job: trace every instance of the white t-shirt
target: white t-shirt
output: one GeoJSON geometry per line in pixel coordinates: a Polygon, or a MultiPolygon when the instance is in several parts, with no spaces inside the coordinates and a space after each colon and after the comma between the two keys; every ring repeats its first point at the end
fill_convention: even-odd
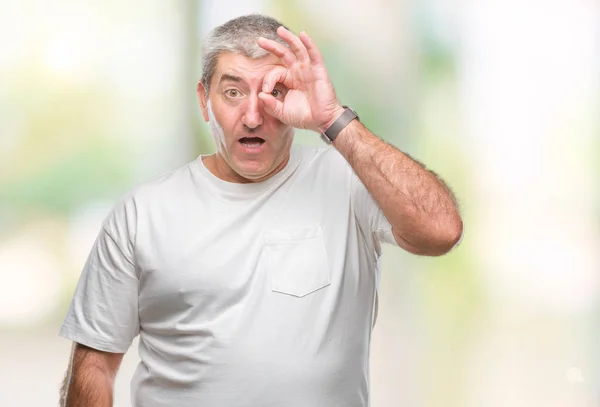
{"type": "Polygon", "coordinates": [[[203,164],[202,157],[173,172],[138,187],[115,207],[104,223],[83,270],[60,334],[69,339],[103,351],[125,353],[138,333],[140,362],[132,380],[132,405],[144,407],[321,407],[364,407],[369,405],[369,347],[375,313],[379,275],[380,242],[395,243],[390,225],[344,158],[334,149],[294,146],[287,167],[265,182],[253,184],[234,184],[216,178],[203,164]]]}

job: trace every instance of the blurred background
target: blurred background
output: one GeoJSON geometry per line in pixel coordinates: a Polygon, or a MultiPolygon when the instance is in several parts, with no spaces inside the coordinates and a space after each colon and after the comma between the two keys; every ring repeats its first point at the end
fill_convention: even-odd
{"type": "MultiPolygon", "coordinates": [[[[275,16],[297,32],[305,29],[319,44],[341,101],[358,110],[363,122],[381,137],[428,165],[451,185],[461,203],[466,233],[461,246],[440,258],[415,257],[394,247],[385,247],[378,319],[371,348],[372,407],[589,407],[600,405],[600,7],[596,0],[449,0],[157,1],[0,1],[0,406],[55,406],[72,344],[57,335],[80,272],[101,222],[118,198],[134,186],[215,150],[208,126],[202,121],[195,93],[203,38],[211,28],[239,15],[257,11],[275,16]]],[[[129,406],[129,381],[138,360],[135,344],[127,354],[117,380],[115,406],[129,406]]],[[[297,143],[321,144],[317,134],[298,132],[297,143]]]]}

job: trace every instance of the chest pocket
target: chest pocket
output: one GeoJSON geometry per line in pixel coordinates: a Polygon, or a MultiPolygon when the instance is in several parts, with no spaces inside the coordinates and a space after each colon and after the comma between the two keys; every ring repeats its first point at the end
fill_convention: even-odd
{"type": "Polygon", "coordinates": [[[323,233],[319,225],[314,225],[296,229],[284,230],[265,230],[265,239],[266,243],[264,255],[271,281],[271,287],[273,291],[295,296],[302,297],[331,284],[331,279],[329,266],[323,233]]]}

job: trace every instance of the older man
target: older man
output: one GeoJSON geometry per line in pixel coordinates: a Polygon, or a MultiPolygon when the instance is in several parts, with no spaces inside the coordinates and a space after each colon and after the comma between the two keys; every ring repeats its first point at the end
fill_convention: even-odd
{"type": "Polygon", "coordinates": [[[63,394],[67,406],[111,406],[114,379],[124,353],[138,333],[140,362],[132,381],[132,405],[137,406],[272,407],[369,406],[369,344],[375,316],[381,242],[394,243],[412,253],[433,256],[447,253],[462,237],[462,223],[452,193],[436,175],[371,133],[349,107],[340,106],[318,48],[305,32],[295,35],[270,18],[253,14],[235,19],[211,31],[204,50],[204,68],[198,91],[203,118],[211,124],[217,147],[216,154],[200,157],[180,169],[142,185],[123,199],[106,219],[85,266],[60,334],[75,343],[63,394]],[[314,130],[333,148],[313,148],[293,146],[294,127],[314,130]]]}

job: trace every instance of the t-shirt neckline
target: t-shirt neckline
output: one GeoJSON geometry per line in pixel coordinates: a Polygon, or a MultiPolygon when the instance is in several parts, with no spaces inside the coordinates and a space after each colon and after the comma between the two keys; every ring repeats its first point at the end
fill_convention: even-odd
{"type": "Polygon", "coordinates": [[[221,199],[234,202],[246,201],[254,198],[262,194],[275,186],[279,185],[295,171],[300,161],[301,157],[297,146],[292,145],[289,159],[285,167],[273,176],[265,181],[253,183],[236,183],[223,180],[213,174],[205,165],[202,159],[210,154],[202,154],[197,157],[194,167],[197,173],[210,188],[211,192],[221,199]]]}

